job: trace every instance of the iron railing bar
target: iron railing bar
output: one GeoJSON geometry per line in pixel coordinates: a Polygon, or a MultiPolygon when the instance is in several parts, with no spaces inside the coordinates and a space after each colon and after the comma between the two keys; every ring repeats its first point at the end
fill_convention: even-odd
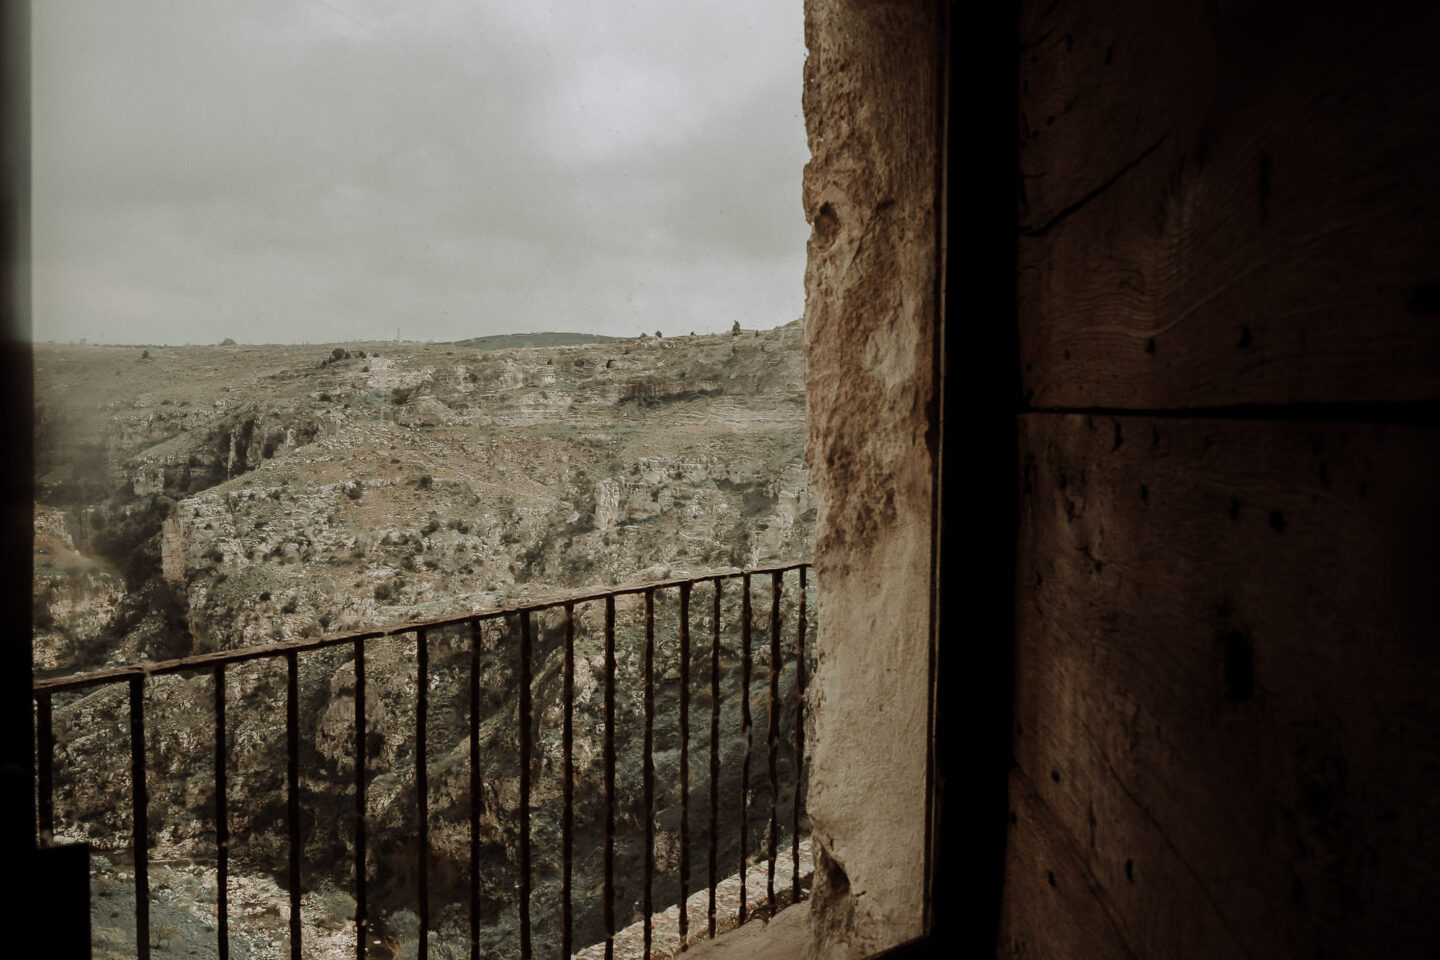
{"type": "Polygon", "coordinates": [[[795,717],[795,760],[794,795],[792,807],[792,903],[798,903],[800,895],[800,831],[801,783],[804,773],[804,708],[806,679],[805,644],[807,625],[806,589],[807,585],[806,567],[799,568],[799,599],[797,637],[797,674],[796,683],[797,697],[795,717]]]}
{"type": "Polygon", "coordinates": [[[748,854],[748,790],[752,727],[750,704],[752,617],[751,590],[751,577],[747,574],[743,577],[742,618],[742,654],[741,727],[744,750],[742,757],[740,783],[740,800],[741,804],[739,866],[740,880],[739,903],[739,920],[742,925],[747,919],[748,854]]]}
{"type": "Polygon", "coordinates": [[[367,759],[365,647],[362,639],[354,641],[354,743],[355,765],[355,836],[354,869],[356,912],[357,960],[366,960],[368,928],[366,847],[367,843],[367,806],[366,773],[367,759]]]}
{"type": "Polygon", "coordinates": [[[430,909],[428,880],[429,846],[427,734],[429,670],[427,630],[423,627],[416,630],[417,654],[417,683],[415,745],[415,777],[417,796],[417,903],[419,920],[417,954],[418,960],[428,960],[428,938],[430,922],[430,909]]]}
{"type": "Polygon", "coordinates": [[[469,838],[470,926],[471,960],[480,960],[479,930],[480,926],[480,884],[479,869],[480,847],[480,799],[482,790],[480,760],[480,649],[482,638],[482,625],[480,619],[472,619],[469,671],[469,688],[470,708],[469,712],[470,834],[469,838]]]}
{"type": "Polygon", "coordinates": [[[135,892],[136,940],[138,960],[149,960],[151,954],[150,937],[150,915],[148,871],[148,793],[146,783],[146,766],[144,720],[144,677],[130,677],[129,692],[132,797],[132,851],[134,862],[135,892]]]}
{"type": "Polygon", "coordinates": [[[679,651],[680,671],[679,714],[680,752],[679,765],[680,792],[679,865],[679,916],[678,921],[681,952],[687,950],[688,928],[687,900],[689,893],[689,819],[688,814],[690,785],[689,770],[689,715],[690,655],[689,610],[691,585],[687,583],[680,586],[680,647],[679,651]]]}
{"type": "Polygon", "coordinates": [[[675,588],[685,583],[693,583],[698,580],[725,579],[737,579],[756,574],[766,574],[779,571],[784,572],[808,565],[810,561],[798,561],[778,566],[755,568],[744,568],[709,574],[699,578],[675,578],[650,582],[621,585],[606,590],[574,595],[569,597],[536,601],[517,605],[515,609],[536,611],[561,606],[567,602],[581,603],[603,599],[608,596],[638,595],[653,590],[663,590],[675,588]]]}
{"type": "Polygon", "coordinates": [[[289,853],[289,867],[288,871],[290,916],[290,951],[292,960],[303,960],[303,951],[301,917],[301,867],[302,847],[300,817],[299,778],[298,661],[298,652],[293,650],[286,653],[287,670],[286,725],[288,768],[287,775],[287,826],[289,853]]]}
{"type": "Polygon", "coordinates": [[[603,875],[604,890],[605,960],[613,960],[615,931],[613,867],[614,853],[615,753],[614,739],[615,719],[615,650],[614,646],[615,610],[615,596],[606,596],[605,601],[604,667],[604,743],[605,809],[603,875]]]}
{"type": "MultiPolygon", "coordinates": [[[[567,603],[587,603],[611,597],[642,594],[648,591],[676,588],[683,584],[716,579],[739,579],[747,576],[791,571],[810,565],[810,561],[797,561],[778,566],[743,568],[708,574],[702,577],[677,578],[616,586],[605,590],[576,594],[563,597],[514,604],[504,609],[481,612],[451,619],[423,622],[419,625],[434,628],[464,622],[475,617],[490,619],[521,611],[539,612],[563,606],[567,603]]],[[[388,634],[415,628],[416,623],[386,629],[388,634]]]]}
{"type": "Polygon", "coordinates": [[[716,934],[716,910],[717,888],[719,778],[719,752],[720,686],[719,682],[721,617],[721,580],[717,577],[714,581],[710,678],[711,684],[711,709],[709,771],[708,887],[707,934],[712,940],[716,934]]]}
{"type": "Polygon", "coordinates": [[[644,837],[642,904],[643,926],[643,960],[650,960],[652,945],[652,890],[654,867],[654,770],[653,747],[654,705],[653,672],[654,662],[654,592],[648,591],[644,594],[645,602],[644,622],[645,640],[643,655],[643,709],[644,713],[642,759],[642,790],[644,837]]]}
{"type": "Polygon", "coordinates": [[[519,815],[520,839],[518,864],[519,878],[520,960],[531,960],[531,921],[530,912],[531,884],[531,824],[530,820],[531,730],[531,612],[522,609],[519,613],[520,625],[519,673],[519,764],[520,782],[519,815]]]}
{"type": "MultiPolygon", "coordinates": [[[[756,572],[772,575],[770,713],[766,736],[771,798],[767,900],[773,915],[775,861],[778,842],[778,665],[780,664],[780,602],[784,572],[798,570],[800,586],[797,643],[796,778],[792,808],[792,899],[798,899],[800,796],[804,769],[805,644],[808,629],[806,582],[810,563],[713,574],[544,601],[444,621],[141,665],[34,683],[41,754],[53,755],[53,692],[127,681],[130,688],[137,948],[149,958],[148,792],[145,784],[144,684],[151,676],[209,670],[216,678],[217,849],[220,850],[219,882],[227,885],[217,893],[221,957],[228,956],[228,818],[224,780],[226,778],[225,668],[230,664],[283,656],[287,661],[288,828],[290,834],[291,957],[302,957],[300,901],[302,855],[299,786],[298,654],[349,642],[355,647],[356,693],[356,902],[357,960],[364,960],[368,930],[365,905],[365,723],[364,723],[364,643],[415,630],[417,637],[417,806],[421,820],[418,882],[421,908],[419,956],[428,956],[428,784],[425,742],[428,709],[428,646],[425,634],[430,626],[470,622],[476,642],[472,650],[472,760],[478,761],[478,642],[482,622],[515,613],[521,620],[522,875],[521,881],[521,957],[530,960],[530,763],[533,751],[531,628],[534,611],[563,607],[566,611],[563,947],[568,952],[573,938],[573,604],[592,600],[606,601],[605,714],[606,808],[604,874],[607,957],[614,957],[615,651],[614,648],[615,597],[642,592],[646,599],[644,784],[645,828],[644,922],[648,958],[653,938],[653,875],[654,865],[654,591],[676,585],[681,590],[681,949],[687,946],[689,889],[689,596],[694,583],[709,579],[714,586],[711,654],[711,823],[708,928],[713,938],[716,924],[720,651],[722,584],[725,579],[742,579],[742,739],[745,747],[741,765],[740,921],[748,916],[749,764],[754,747],[750,689],[753,664],[751,580],[756,572]]],[[[38,815],[53,831],[53,769],[40,762],[38,815]]],[[[472,957],[478,947],[477,870],[472,862],[472,957]]],[[[472,804],[472,861],[478,861],[476,816],[479,804],[472,804]]],[[[472,799],[480,791],[478,762],[472,764],[472,799]]]]}
{"type": "Polygon", "coordinates": [[[570,958],[572,951],[572,867],[573,825],[573,778],[574,638],[574,604],[568,603],[564,605],[565,621],[563,680],[563,692],[564,710],[562,740],[563,761],[562,782],[563,800],[562,823],[562,907],[561,924],[562,958],[570,958]]]}
{"type": "Polygon", "coordinates": [[[270,645],[207,653],[172,660],[139,663],[82,674],[38,680],[32,685],[35,692],[72,690],[141,678],[189,672],[200,673],[212,670],[218,664],[232,665],[262,659],[278,659],[292,652],[305,653],[363,640],[378,639],[394,635],[392,631],[377,631],[361,634],[332,637],[315,640],[281,641],[270,645]]]}
{"type": "Polygon", "coordinates": [[[779,692],[778,681],[781,664],[780,638],[780,611],[783,573],[772,573],[772,586],[770,628],[769,696],[767,726],[767,768],[770,797],[770,815],[767,851],[768,860],[767,875],[767,915],[773,918],[775,911],[775,866],[778,838],[778,785],[777,756],[779,725],[779,692]]]}
{"type": "Polygon", "coordinates": [[[618,596],[639,594],[648,590],[665,589],[700,580],[734,579],[797,569],[810,563],[805,561],[777,567],[751,568],[707,575],[700,578],[682,578],[616,587],[606,591],[596,591],[428,621],[398,623],[359,633],[292,641],[194,655],[189,657],[121,666],[83,674],[49,678],[36,681],[31,688],[36,692],[70,690],[132,679],[191,671],[207,671],[219,663],[231,664],[283,656],[290,652],[305,653],[364,640],[371,640],[398,636],[420,629],[434,630],[480,620],[499,619],[521,611],[536,612],[563,606],[566,602],[579,604],[618,596]]]}
{"type": "Polygon", "coordinates": [[[215,787],[215,822],[217,861],[216,892],[217,936],[217,951],[219,960],[229,960],[228,891],[229,844],[227,783],[228,775],[228,759],[226,697],[226,665],[215,666],[213,675],[215,724],[214,757],[215,787]]]}
{"type": "Polygon", "coordinates": [[[44,844],[52,843],[54,835],[54,798],[53,777],[55,744],[53,726],[53,709],[52,696],[48,693],[36,696],[37,754],[37,830],[44,844]]]}

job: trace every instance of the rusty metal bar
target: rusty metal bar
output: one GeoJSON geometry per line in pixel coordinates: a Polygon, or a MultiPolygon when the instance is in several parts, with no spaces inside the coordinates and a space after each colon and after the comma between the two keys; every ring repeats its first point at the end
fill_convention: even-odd
{"type": "Polygon", "coordinates": [[[228,821],[228,797],[227,793],[228,763],[226,700],[226,666],[221,664],[216,666],[213,672],[215,725],[214,753],[215,795],[215,824],[217,859],[216,901],[217,924],[217,946],[218,960],[229,960],[228,891],[229,840],[228,821]]]}
{"type": "Polygon", "coordinates": [[[711,717],[709,747],[709,788],[708,885],[707,934],[712,939],[716,933],[716,907],[717,885],[719,779],[719,752],[720,684],[719,680],[721,617],[721,579],[715,578],[714,583],[710,677],[711,685],[711,717]]]}
{"type": "Polygon", "coordinates": [[[355,798],[354,878],[355,886],[356,955],[357,960],[366,960],[368,928],[366,848],[367,844],[367,808],[366,775],[367,758],[365,653],[363,640],[355,640],[354,645],[354,713],[355,798]]]}
{"type": "MultiPolygon", "coordinates": [[[[133,808],[137,890],[136,915],[140,954],[149,957],[148,794],[145,784],[144,684],[148,676],[206,669],[216,677],[216,788],[220,957],[228,957],[228,844],[225,674],[228,664],[282,656],[287,662],[287,757],[291,956],[302,957],[300,902],[303,854],[299,783],[298,653],[348,642],[354,646],[356,685],[355,725],[356,795],[355,861],[357,960],[365,958],[369,933],[366,912],[366,756],[364,650],[366,641],[412,629],[417,635],[416,771],[419,842],[420,957],[427,956],[430,915],[428,896],[429,831],[426,732],[428,705],[428,623],[383,631],[192,657],[37,683],[38,823],[53,830],[53,692],[125,681],[130,686],[133,808]]],[[[742,579],[741,726],[740,920],[747,919],[751,753],[755,747],[750,698],[753,663],[752,574],[769,573],[772,577],[770,706],[767,733],[767,758],[771,798],[767,900],[773,914],[776,849],[779,842],[778,780],[780,609],[785,571],[798,570],[800,591],[797,637],[796,778],[792,816],[792,896],[798,899],[800,802],[804,763],[805,642],[808,628],[806,591],[808,564],[710,575],[714,587],[711,656],[710,824],[708,933],[715,936],[718,860],[720,673],[723,580],[742,579]]],[[[675,584],[681,593],[680,798],[680,949],[688,947],[690,870],[689,801],[690,598],[695,580],[679,580],[594,594],[605,601],[605,916],[607,956],[613,957],[616,887],[615,878],[615,599],[625,593],[644,593],[646,606],[644,773],[645,856],[643,901],[646,957],[653,948],[653,886],[655,865],[654,592],[675,584]]],[[[521,956],[530,960],[531,831],[529,806],[533,763],[532,649],[533,611],[565,608],[563,877],[561,949],[573,950],[574,737],[574,605],[592,597],[585,595],[434,623],[470,622],[472,630],[471,723],[472,797],[471,822],[471,956],[478,952],[479,730],[479,646],[483,621],[518,613],[521,624],[521,956]]]]}
{"type": "Polygon", "coordinates": [[[568,603],[564,606],[565,621],[563,679],[563,692],[564,710],[562,740],[563,761],[562,784],[563,800],[562,823],[562,902],[561,925],[562,957],[569,958],[572,952],[572,914],[573,782],[574,776],[573,753],[574,659],[574,605],[568,603]]]}
{"type": "Polygon", "coordinates": [[[642,904],[643,926],[643,959],[650,960],[652,945],[652,887],[654,868],[654,772],[653,749],[654,699],[653,680],[654,650],[654,593],[648,590],[645,595],[645,643],[643,657],[643,707],[644,713],[642,778],[644,842],[642,904]]]}
{"type": "Polygon", "coordinates": [[[36,696],[37,721],[37,797],[38,833],[44,843],[52,842],[54,831],[54,805],[53,788],[54,744],[52,695],[47,692],[36,696]]]}
{"type": "Polygon", "coordinates": [[[480,762],[480,649],[482,637],[482,626],[480,620],[471,620],[471,640],[469,670],[469,762],[470,784],[469,802],[470,812],[469,858],[470,904],[469,918],[470,928],[471,960],[480,960],[479,932],[480,924],[480,883],[479,870],[480,848],[480,801],[482,788],[480,762]]]}
{"type": "Polygon", "coordinates": [[[782,594],[782,573],[772,573],[770,632],[769,694],[767,726],[767,769],[770,798],[770,817],[768,833],[767,904],[768,917],[775,914],[775,865],[778,837],[778,794],[777,753],[779,734],[779,693],[778,680],[781,667],[780,632],[780,609],[782,594]]]}
{"type": "Polygon", "coordinates": [[[148,872],[148,793],[146,783],[146,768],[144,718],[144,676],[135,676],[129,680],[129,707],[132,793],[132,848],[135,876],[135,899],[136,941],[138,960],[150,960],[150,914],[148,872]]]}
{"type": "MultiPolygon", "coordinates": [[[[420,629],[435,629],[463,624],[475,620],[495,620],[523,611],[536,612],[561,606],[567,602],[576,604],[673,587],[694,581],[692,577],[618,587],[608,591],[599,591],[431,621],[401,623],[362,633],[293,641],[201,654],[172,660],[126,665],[83,674],[38,680],[31,686],[35,692],[71,690],[161,675],[209,670],[219,663],[234,664],[248,661],[281,657],[291,652],[304,653],[365,640],[399,636],[420,629]]],[[[778,567],[758,568],[708,575],[702,579],[713,580],[747,578],[751,575],[798,569],[806,564],[794,563],[778,567]]]]}
{"type": "Polygon", "coordinates": [[[741,696],[743,753],[740,782],[740,797],[741,807],[739,865],[740,881],[739,920],[743,924],[747,917],[747,897],[748,875],[747,871],[748,835],[748,790],[752,727],[750,708],[751,654],[752,624],[751,579],[748,573],[743,576],[742,621],[742,685],[741,696]]]}
{"type": "Polygon", "coordinates": [[[613,960],[615,927],[613,869],[614,847],[615,759],[614,735],[615,723],[615,653],[614,645],[615,599],[613,595],[605,597],[604,676],[604,741],[605,809],[603,878],[605,894],[604,907],[604,922],[606,935],[605,960],[613,960]]]}
{"type": "Polygon", "coordinates": [[[531,613],[523,610],[520,614],[519,684],[519,765],[520,779],[519,818],[520,822],[519,865],[519,892],[520,952],[521,960],[531,960],[531,920],[530,916],[531,878],[530,770],[531,762],[531,613]]]}
{"type": "Polygon", "coordinates": [[[801,784],[804,772],[804,698],[806,681],[805,644],[807,625],[807,608],[806,604],[807,568],[802,565],[799,570],[799,599],[797,641],[797,676],[796,683],[797,697],[795,717],[795,761],[794,798],[792,808],[792,902],[798,902],[800,895],[800,830],[801,784]]]}
{"type": "Polygon", "coordinates": [[[290,951],[292,960],[303,960],[301,913],[301,871],[302,845],[300,819],[299,776],[298,666],[298,652],[291,651],[286,654],[287,668],[286,723],[288,768],[287,777],[287,824],[289,855],[288,875],[290,914],[289,926],[290,938],[290,951]]]}
{"type": "Polygon", "coordinates": [[[427,736],[428,704],[428,639],[426,629],[416,629],[417,655],[417,686],[415,740],[415,776],[417,796],[417,903],[419,920],[417,954],[418,960],[427,960],[430,911],[428,879],[429,847],[427,736]]]}
{"type": "Polygon", "coordinates": [[[687,949],[689,876],[689,820],[688,815],[690,786],[689,769],[689,715],[690,655],[689,610],[691,584],[683,584],[680,588],[680,647],[679,651],[680,671],[679,714],[680,751],[679,765],[680,789],[679,868],[679,926],[680,948],[682,952],[687,949]]]}

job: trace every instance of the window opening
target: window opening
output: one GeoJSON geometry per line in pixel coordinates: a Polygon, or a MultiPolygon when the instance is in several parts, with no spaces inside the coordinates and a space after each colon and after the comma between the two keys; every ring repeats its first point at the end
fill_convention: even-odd
{"type": "Polygon", "coordinates": [[[380,956],[415,947],[654,956],[780,906],[805,890],[803,698],[817,616],[809,552],[816,510],[804,467],[803,256],[800,12],[768,4],[482,5],[336,0],[214,6],[164,0],[103,5],[53,0],[32,13],[36,423],[35,640],[39,824],[41,839],[90,841],[96,937],[144,956],[191,948],[380,956]]]}

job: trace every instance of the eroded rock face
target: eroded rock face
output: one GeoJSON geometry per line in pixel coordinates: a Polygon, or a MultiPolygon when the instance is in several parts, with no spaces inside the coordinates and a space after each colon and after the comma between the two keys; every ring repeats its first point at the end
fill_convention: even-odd
{"type": "MultiPolygon", "coordinates": [[[[483,354],[434,346],[365,345],[368,357],[317,362],[330,348],[204,348],[154,349],[146,369],[120,348],[37,348],[40,515],[37,540],[37,670],[42,675],[436,618],[615,583],[807,557],[816,509],[801,458],[804,417],[799,327],[795,324],[755,336],[675,338],[663,349],[633,341],[483,354]]],[[[372,907],[382,915],[414,906],[414,638],[378,645],[367,655],[372,907]]],[[[317,883],[349,884],[354,690],[349,646],[305,658],[301,677],[306,863],[317,883]]],[[[160,677],[147,686],[153,835],[164,853],[213,859],[212,680],[160,677]]],[[[283,663],[229,670],[231,827],[239,869],[281,870],[284,862],[283,663]]],[[[56,699],[58,813],[70,831],[111,850],[127,844],[128,781],[122,776],[128,718],[123,688],[56,699]]],[[[484,909],[496,951],[513,942],[518,788],[513,629],[486,635],[482,671],[484,909]]],[[[432,892],[468,904],[468,634],[430,636],[432,892]]],[[[551,622],[538,624],[534,670],[537,935],[558,908],[561,628],[551,622]]],[[[576,666],[577,890],[599,884],[602,780],[599,609],[584,609],[576,666]]],[[[740,735],[738,586],[730,587],[721,628],[721,857],[738,863],[739,755],[751,749],[750,792],[759,822],[769,815],[764,740],[740,735]]],[[[619,624],[619,798],[622,916],[639,900],[637,823],[642,631],[634,611],[619,624]]],[[[658,881],[656,898],[671,895],[678,861],[678,638],[673,596],[662,600],[657,679],[657,850],[668,880],[658,881]]],[[[708,799],[709,601],[696,594],[691,665],[693,797],[708,799]]],[[[787,830],[794,776],[794,653],[786,653],[780,681],[780,813],[787,830]]],[[[752,712],[763,732],[767,707],[769,582],[756,583],[752,712]]],[[[707,821],[699,798],[691,811],[693,890],[704,881],[707,821]]],[[[788,580],[781,638],[794,643],[796,584],[788,580]]],[[[588,906],[576,929],[593,936],[599,916],[588,906]]],[[[752,825],[751,848],[763,843],[763,829],[752,825]]],[[[441,924],[466,927],[461,912],[441,924]]]]}
{"type": "Polygon", "coordinates": [[[35,513],[34,533],[35,553],[34,589],[35,603],[35,666],[37,670],[56,670],[75,662],[85,650],[104,642],[124,590],[123,580],[113,568],[77,553],[62,510],[38,504],[35,513]]]}
{"type": "Polygon", "coordinates": [[[754,337],[700,337],[477,353],[410,344],[404,353],[327,362],[301,362],[294,348],[160,348],[142,364],[123,348],[38,348],[37,449],[39,500],[61,512],[76,553],[107,565],[126,582],[105,640],[89,645],[87,664],[120,662],[194,648],[196,640],[221,648],[385,622],[417,612],[430,616],[510,597],[611,582],[660,562],[682,572],[807,554],[815,507],[800,455],[804,417],[799,326],[795,323],[754,337]],[[144,618],[137,602],[164,585],[168,610],[182,622],[174,636],[136,639],[130,621],[144,618]]]}
{"type": "Polygon", "coordinates": [[[823,667],[815,688],[815,775],[810,784],[817,859],[814,957],[838,960],[872,955],[923,933],[929,644],[931,639],[931,558],[937,401],[933,349],[936,318],[937,97],[940,81],[938,4],[806,0],[805,112],[811,159],[804,172],[804,206],[812,226],[806,274],[806,388],[811,404],[806,456],[819,505],[815,560],[828,617],[819,639],[823,667]]]}

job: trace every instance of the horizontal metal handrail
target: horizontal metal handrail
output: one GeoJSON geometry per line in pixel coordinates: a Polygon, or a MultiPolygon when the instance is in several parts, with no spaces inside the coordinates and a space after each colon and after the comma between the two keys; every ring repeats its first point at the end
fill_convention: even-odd
{"type": "Polygon", "coordinates": [[[627,595],[634,595],[692,584],[734,579],[767,574],[781,574],[811,567],[810,562],[793,562],[783,565],[741,569],[652,582],[631,584],[564,597],[513,604],[439,619],[398,623],[365,631],[218,651],[162,661],[147,661],[78,674],[40,679],[33,683],[34,693],[67,691],[124,681],[134,677],[146,677],[207,670],[214,667],[311,651],[411,633],[421,629],[436,629],[503,618],[517,614],[537,612],[627,595]]]}

